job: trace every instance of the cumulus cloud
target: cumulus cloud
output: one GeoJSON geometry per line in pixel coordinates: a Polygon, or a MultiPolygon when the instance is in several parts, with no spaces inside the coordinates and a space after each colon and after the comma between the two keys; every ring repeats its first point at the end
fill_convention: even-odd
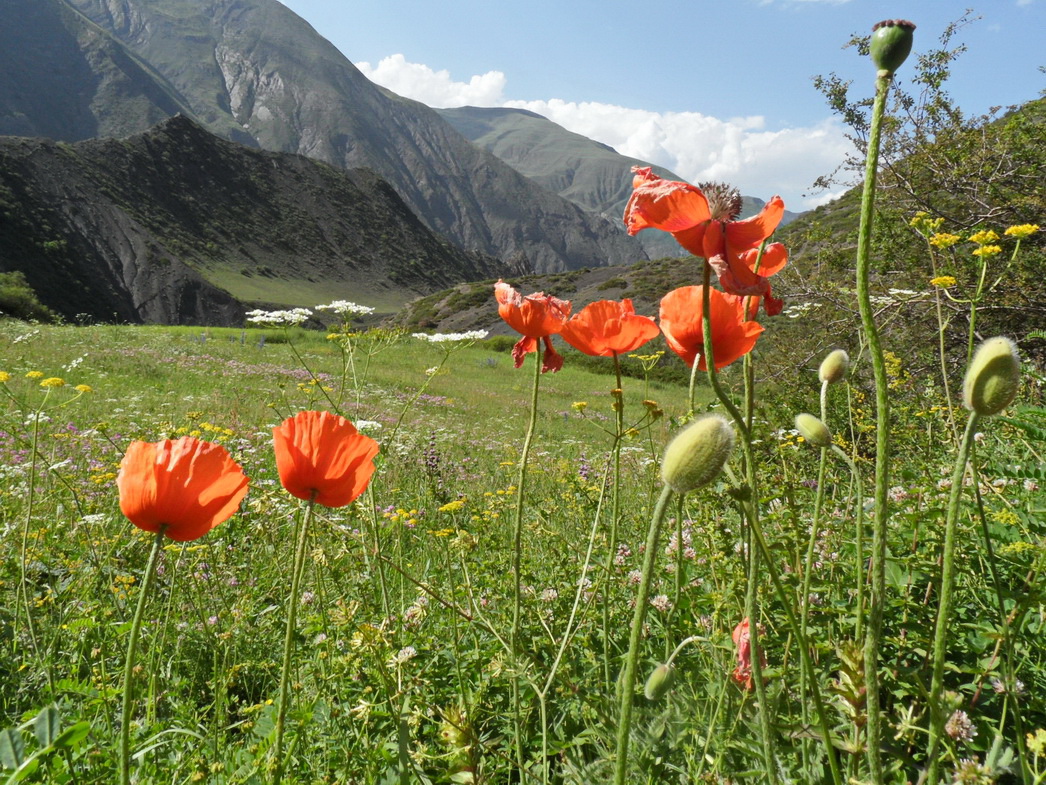
{"type": "Polygon", "coordinates": [[[475,75],[467,82],[454,82],[447,70],[435,71],[426,65],[408,62],[402,53],[381,59],[375,68],[366,62],[355,63],[356,67],[370,80],[398,94],[421,102],[435,108],[457,107],[466,105],[485,106],[499,106],[507,79],[503,72],[491,71],[481,75],[475,75]]]}
{"type": "Polygon", "coordinates": [[[765,199],[779,193],[791,210],[809,209],[834,197],[831,193],[806,195],[815,178],[834,170],[852,147],[838,122],[828,118],[811,127],[771,129],[762,115],[722,119],[696,112],[656,112],[596,102],[573,102],[556,99],[530,101],[508,100],[504,96],[507,79],[502,72],[492,71],[464,82],[455,82],[446,70],[436,71],[424,65],[408,62],[402,54],[384,58],[374,69],[366,63],[356,64],[369,79],[399,94],[438,108],[468,105],[518,108],[533,111],[574,132],[609,145],[622,154],[668,168],[689,182],[722,181],[737,185],[743,193],[765,199]]]}

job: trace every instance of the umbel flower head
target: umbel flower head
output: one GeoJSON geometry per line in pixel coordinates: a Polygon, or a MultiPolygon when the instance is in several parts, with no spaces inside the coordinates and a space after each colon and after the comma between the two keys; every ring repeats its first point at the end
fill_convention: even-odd
{"type": "Polygon", "coordinates": [[[571,303],[540,292],[523,297],[511,286],[500,279],[495,285],[495,296],[498,303],[499,316],[524,337],[514,345],[512,353],[515,368],[521,367],[526,354],[537,350],[537,340],[542,338],[546,347],[541,372],[556,372],[562,367],[563,359],[553,348],[550,336],[562,331],[571,312],[571,303]]]}
{"type": "Polygon", "coordinates": [[[708,414],[698,419],[674,437],[665,450],[662,461],[662,479],[675,493],[684,494],[708,485],[719,475],[734,449],[735,435],[733,428],[725,418],[716,414],[708,414]]]}
{"type": "MultiPolygon", "coordinates": [[[[660,304],[660,328],[669,347],[691,368],[699,356],[698,370],[707,370],[702,317],[704,309],[704,286],[687,286],[673,290],[663,297],[660,304]]],[[[713,288],[709,291],[710,303],[710,319],[715,369],[720,369],[732,363],[752,350],[764,327],[757,322],[744,320],[744,298],[720,292],[713,288]]]]}
{"type": "Polygon", "coordinates": [[[634,235],[645,228],[654,228],[669,232],[682,247],[694,255],[705,258],[715,271],[724,290],[730,294],[764,297],[767,314],[780,313],[783,303],[772,297],[768,278],[783,269],[787,262],[787,251],[781,243],[768,244],[760,257],[759,248],[775,231],[783,216],[784,204],[779,196],[771,197],[757,216],[738,221],[742,200],[736,189],[713,183],[698,187],[682,182],[665,180],[652,173],[651,167],[634,167],[633,192],[625,208],[624,221],[629,234],[634,235]]]}
{"type": "Polygon", "coordinates": [[[1015,344],[1006,337],[996,337],[985,340],[974,353],[966,374],[963,387],[963,399],[966,407],[982,416],[991,416],[1000,412],[1013,401],[1018,391],[1020,375],[1020,363],[1015,344]]]}
{"type": "Polygon", "coordinates": [[[376,441],[360,433],[352,423],[343,417],[324,411],[303,411],[285,421],[273,430],[274,448],[277,468],[283,487],[295,497],[333,508],[349,505],[365,490],[375,469],[373,460],[380,450],[376,441]]]}
{"type": "Polygon", "coordinates": [[[636,314],[631,299],[619,301],[605,300],[590,303],[565,324],[560,334],[571,346],[588,355],[605,357],[634,351],[658,335],[659,329],[653,319],[636,314]]]}
{"type": "Polygon", "coordinates": [[[135,441],[130,444],[122,460],[117,478],[121,511],[138,528],[155,533],[163,529],[164,535],[175,541],[191,541],[201,537],[235,512],[248,490],[248,479],[223,446],[190,437],[183,437],[177,440],[165,440],[153,443],[135,441]]]}

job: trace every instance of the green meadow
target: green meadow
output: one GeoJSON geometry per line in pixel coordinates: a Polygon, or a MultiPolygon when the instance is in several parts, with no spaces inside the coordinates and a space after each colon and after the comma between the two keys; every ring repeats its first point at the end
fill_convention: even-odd
{"type": "MultiPolygon", "coordinates": [[[[196,542],[165,544],[147,600],[132,682],[131,769],[134,782],[270,783],[286,610],[298,603],[283,781],[307,783],[607,782],[613,776],[618,690],[651,514],[662,485],[658,465],[668,439],[690,419],[687,385],[625,376],[619,471],[613,471],[615,377],[611,360],[582,363],[570,352],[563,371],[539,378],[537,420],[523,499],[518,498],[519,463],[535,375],[532,357],[517,371],[502,339],[442,345],[379,329],[331,340],[322,331],[39,325],[0,321],[4,397],[0,406],[0,632],[1,763],[6,781],[114,783],[127,639],[152,538],[121,516],[115,477],[128,443],[191,436],[224,445],[251,480],[240,512],[196,542]],[[340,411],[382,445],[368,492],[347,508],[315,508],[300,596],[288,597],[301,502],[284,492],[274,469],[271,429],[287,416],[308,409],[340,411]],[[522,504],[520,649],[511,649],[513,520],[522,504]],[[614,551],[608,551],[613,504],[619,510],[614,551]]],[[[779,781],[829,782],[833,776],[810,692],[816,686],[841,775],[860,775],[867,715],[863,667],[855,628],[869,545],[858,562],[855,521],[870,521],[872,457],[860,444],[871,423],[866,381],[826,386],[826,423],[859,472],[830,459],[819,486],[819,456],[790,425],[798,411],[819,411],[817,373],[803,389],[778,391],[753,419],[761,523],[778,583],[758,577],[764,698],[779,781]],[[785,608],[801,616],[813,675],[804,668],[785,608]]],[[[1019,781],[1022,762],[1032,783],[1046,777],[1043,497],[1041,378],[1030,374],[1009,419],[984,420],[963,484],[955,607],[947,651],[943,766],[960,782],[1019,781]]],[[[635,693],[628,782],[747,782],[765,776],[757,692],[732,675],[740,660],[732,634],[744,615],[753,543],[739,452],[712,485],[672,500],[657,549],[639,655],[639,685],[675,651],[669,688],[635,693]]],[[[945,517],[963,407],[910,394],[897,382],[886,587],[880,675],[888,781],[902,782],[923,766],[945,517]]],[[[695,411],[723,411],[700,378],[695,411]]],[[[742,373],[722,375],[735,400],[743,401],[742,373]]]]}

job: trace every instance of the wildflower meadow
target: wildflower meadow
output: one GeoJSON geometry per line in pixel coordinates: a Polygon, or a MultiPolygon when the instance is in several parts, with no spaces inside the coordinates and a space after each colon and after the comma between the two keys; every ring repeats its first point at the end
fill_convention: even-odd
{"type": "Polygon", "coordinates": [[[242,329],[52,325],[0,321],[0,781],[59,783],[832,783],[1046,783],[1046,497],[1046,424],[1041,369],[1007,336],[981,336],[976,325],[1002,261],[1040,230],[1037,225],[954,227],[920,212],[908,224],[926,244],[926,313],[948,297],[969,315],[968,339],[927,348],[940,365],[915,394],[903,384],[902,347],[883,348],[869,273],[879,123],[890,81],[910,50],[913,24],[892,19],[872,34],[877,89],[854,270],[854,344],[832,346],[784,387],[758,380],[760,341],[789,295],[771,279],[790,264],[788,248],[773,239],[785,207],[777,197],[743,221],[736,189],[669,181],[638,167],[624,220],[627,232],[666,231],[702,262],[700,279],[662,294],[657,313],[640,314],[629,298],[585,304],[499,281],[489,286],[489,317],[514,332],[509,344],[480,330],[443,335],[361,325],[371,309],[346,301],[280,311],[251,310],[242,329]],[[940,259],[964,242],[982,267],[979,287],[961,292],[940,259]],[[625,360],[685,367],[685,383],[622,371],[625,360]]]}

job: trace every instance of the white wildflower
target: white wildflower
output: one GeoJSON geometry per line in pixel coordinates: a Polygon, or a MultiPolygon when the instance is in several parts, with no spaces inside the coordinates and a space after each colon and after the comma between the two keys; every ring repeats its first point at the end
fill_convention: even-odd
{"type": "Polygon", "coordinates": [[[312,316],[312,312],[305,308],[294,308],[289,310],[266,311],[258,309],[250,311],[245,314],[248,323],[276,326],[290,326],[302,324],[312,316]]]}
{"type": "Polygon", "coordinates": [[[489,333],[485,330],[475,330],[459,333],[414,333],[411,337],[431,343],[445,343],[480,340],[486,338],[489,333]]]}

